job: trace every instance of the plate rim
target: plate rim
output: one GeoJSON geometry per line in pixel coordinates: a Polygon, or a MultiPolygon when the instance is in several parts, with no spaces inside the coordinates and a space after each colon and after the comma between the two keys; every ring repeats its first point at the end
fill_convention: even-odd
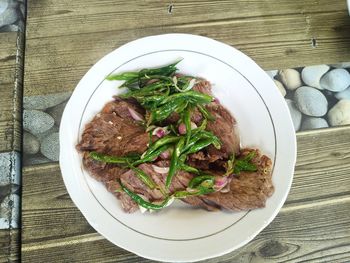
{"type": "MultiPolygon", "coordinates": [[[[64,182],[72,200],[82,213],[87,220],[96,230],[113,243],[140,256],[156,260],[175,261],[194,261],[206,259],[226,254],[246,244],[250,241],[268,225],[275,217],[283,205],[289,193],[293,178],[295,162],[296,162],[296,138],[290,114],[284,101],[282,108],[287,114],[285,122],[286,122],[290,133],[293,128],[292,140],[290,142],[290,148],[294,154],[292,154],[294,158],[289,162],[292,164],[290,180],[285,193],[282,199],[272,215],[269,216],[268,220],[264,221],[262,225],[258,227],[256,231],[239,244],[230,248],[212,255],[203,256],[198,257],[191,255],[188,257],[166,258],[155,255],[140,253],[137,251],[133,251],[112,239],[108,234],[102,232],[100,227],[91,218],[87,211],[82,208],[80,201],[71,194],[70,183],[66,175],[68,174],[68,170],[64,163],[66,159],[62,150],[60,153],[60,165],[64,182]]],[[[261,68],[250,58],[241,52],[234,48],[225,44],[212,39],[200,36],[187,34],[165,34],[146,37],[135,40],[124,45],[107,54],[95,64],[90,69],[79,82],[74,91],[71,98],[73,98],[75,91],[79,89],[87,78],[94,70],[105,62],[108,58],[133,47],[149,41],[159,40],[160,39],[170,41],[176,39],[180,39],[190,41],[200,41],[219,46],[226,49],[226,52],[232,52],[232,56],[237,54],[247,62],[263,73],[263,79],[272,86],[275,86],[273,82],[261,68]]],[[[64,111],[60,128],[60,145],[61,149],[65,149],[64,141],[67,140],[63,137],[68,134],[64,130],[64,125],[69,119],[68,110],[72,108],[72,99],[70,99],[64,111]]],[[[284,100],[281,94],[279,94],[280,100],[284,100]]],[[[278,91],[275,91],[275,96],[278,91]]]]}

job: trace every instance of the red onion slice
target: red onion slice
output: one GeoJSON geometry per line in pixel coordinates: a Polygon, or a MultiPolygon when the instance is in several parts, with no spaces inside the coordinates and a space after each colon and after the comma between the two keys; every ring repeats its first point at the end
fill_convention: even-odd
{"type": "Polygon", "coordinates": [[[167,150],[163,152],[159,155],[162,159],[170,159],[170,152],[171,151],[167,150]]]}
{"type": "Polygon", "coordinates": [[[220,176],[216,176],[215,179],[214,187],[213,188],[217,191],[221,190],[222,189],[229,183],[229,179],[228,177],[220,176]]]}
{"type": "Polygon", "coordinates": [[[161,138],[170,133],[170,132],[167,127],[158,127],[153,130],[152,135],[155,135],[159,138],[161,138]]]}
{"type": "Polygon", "coordinates": [[[191,122],[191,130],[192,130],[198,127],[196,124],[197,123],[191,122]]]}
{"type": "Polygon", "coordinates": [[[164,174],[169,172],[169,167],[161,167],[154,165],[152,165],[153,170],[158,173],[160,174],[164,174]]]}
{"type": "Polygon", "coordinates": [[[228,193],[230,190],[230,184],[225,184],[227,185],[223,187],[220,191],[222,193],[228,193]]]}
{"type": "Polygon", "coordinates": [[[213,102],[219,104],[220,102],[218,98],[214,97],[214,98],[213,102]]]}
{"type": "Polygon", "coordinates": [[[183,135],[186,134],[186,125],[184,123],[180,123],[180,125],[178,127],[179,134],[183,135]]]}
{"type": "Polygon", "coordinates": [[[139,113],[137,112],[133,109],[129,107],[128,106],[128,110],[132,118],[137,121],[144,121],[144,117],[139,113]]]}

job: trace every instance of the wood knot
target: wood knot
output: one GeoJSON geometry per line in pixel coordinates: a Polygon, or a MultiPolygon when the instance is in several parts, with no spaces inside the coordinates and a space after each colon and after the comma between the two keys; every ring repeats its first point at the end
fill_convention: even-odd
{"type": "Polygon", "coordinates": [[[292,55],[298,52],[296,50],[291,48],[288,48],[285,50],[285,54],[288,55],[292,55]]]}
{"type": "Polygon", "coordinates": [[[317,42],[316,38],[312,37],[314,38],[311,38],[311,46],[314,48],[318,47],[317,46],[317,42]]]}
{"type": "Polygon", "coordinates": [[[173,6],[174,8],[173,4],[169,4],[167,9],[168,13],[168,14],[172,14],[173,10],[173,6]]]}
{"type": "Polygon", "coordinates": [[[333,157],[337,157],[336,158],[342,157],[343,154],[339,152],[331,152],[331,154],[329,154],[333,157]]]}
{"type": "Polygon", "coordinates": [[[260,247],[259,252],[262,257],[267,258],[277,256],[283,254],[288,251],[288,246],[284,245],[279,242],[274,240],[270,240],[262,245],[262,247],[260,247]]]}

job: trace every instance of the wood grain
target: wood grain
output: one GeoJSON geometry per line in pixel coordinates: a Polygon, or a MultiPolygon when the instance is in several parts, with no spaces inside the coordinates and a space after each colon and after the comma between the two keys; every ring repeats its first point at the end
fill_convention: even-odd
{"type": "MultiPolygon", "coordinates": [[[[350,260],[350,182],[348,178],[350,167],[350,127],[342,127],[337,129],[306,132],[298,134],[298,155],[295,175],[291,191],[286,203],[274,221],[248,245],[229,254],[209,262],[300,262],[310,260],[314,262],[324,261],[331,262],[345,262],[350,260]]],[[[57,163],[27,167],[23,169],[22,258],[23,262],[41,262],[50,259],[56,262],[148,262],[110,243],[92,229],[70,199],[65,189],[57,163]]]]}
{"type": "Polygon", "coordinates": [[[72,90],[86,71],[104,55],[125,43],[144,36],[176,32],[196,34],[210,37],[236,47],[250,56],[266,70],[305,65],[328,63],[350,60],[350,23],[346,9],[345,1],[338,0],[330,2],[325,0],[273,1],[249,1],[245,0],[233,1],[177,1],[173,6],[171,14],[168,13],[169,1],[120,1],[116,2],[111,0],[63,1],[45,0],[47,1],[29,1],[25,77],[25,96],[72,90]],[[316,45],[312,46],[312,39],[316,40],[316,45]]]}
{"type": "Polygon", "coordinates": [[[17,262],[19,259],[19,255],[20,235],[20,231],[17,229],[1,229],[0,232],[0,262],[2,263],[17,262]]]}
{"type": "Polygon", "coordinates": [[[20,152],[20,147],[21,135],[20,131],[21,125],[20,123],[21,119],[21,106],[22,76],[20,68],[21,54],[18,50],[20,48],[19,39],[20,33],[14,32],[9,32],[7,33],[0,33],[0,152],[4,152],[16,150],[20,152]]]}
{"type": "MultiPolygon", "coordinates": [[[[83,9],[79,1],[72,2],[68,0],[57,2],[53,0],[45,1],[32,1],[29,7],[28,18],[31,23],[27,28],[28,38],[34,38],[63,35],[69,35],[81,32],[86,33],[104,32],[115,28],[134,29],[147,29],[158,25],[162,27],[177,26],[187,27],[191,25],[234,24],[240,24],[242,19],[248,22],[255,20],[263,21],[267,18],[273,18],[279,21],[281,15],[295,16],[302,17],[304,22],[314,14],[327,12],[332,13],[346,11],[346,4],[342,1],[333,1],[331,6],[327,0],[319,0],[317,3],[309,1],[297,0],[292,2],[285,0],[280,1],[276,3],[272,1],[249,1],[245,0],[227,1],[207,1],[203,0],[191,1],[182,0],[172,3],[172,10],[170,14],[169,9],[170,2],[166,1],[123,1],[103,0],[105,1],[94,0],[84,1],[83,9]],[[157,21],[154,20],[154,15],[157,15],[157,21]]],[[[282,32],[278,27],[274,31],[270,32],[272,37],[275,37],[282,32]]],[[[310,33],[313,28],[307,28],[310,33]]],[[[264,34],[263,31],[259,36],[264,34]]]]}

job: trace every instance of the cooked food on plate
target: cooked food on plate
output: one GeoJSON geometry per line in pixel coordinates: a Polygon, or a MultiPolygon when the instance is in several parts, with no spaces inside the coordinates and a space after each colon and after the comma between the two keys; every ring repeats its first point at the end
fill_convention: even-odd
{"type": "Polygon", "coordinates": [[[120,88],[124,88],[126,92],[114,97],[113,101],[108,102],[85,128],[77,148],[82,154],[84,168],[97,180],[105,184],[106,188],[118,198],[124,211],[129,213],[139,210],[159,210],[170,205],[174,200],[178,199],[193,206],[211,211],[220,210],[238,211],[264,207],[266,201],[274,192],[272,181],[271,160],[257,149],[241,148],[239,134],[235,118],[212,94],[210,82],[202,78],[179,73],[176,66],[178,62],[162,67],[109,75],[106,80],[124,81],[120,88]]]}

